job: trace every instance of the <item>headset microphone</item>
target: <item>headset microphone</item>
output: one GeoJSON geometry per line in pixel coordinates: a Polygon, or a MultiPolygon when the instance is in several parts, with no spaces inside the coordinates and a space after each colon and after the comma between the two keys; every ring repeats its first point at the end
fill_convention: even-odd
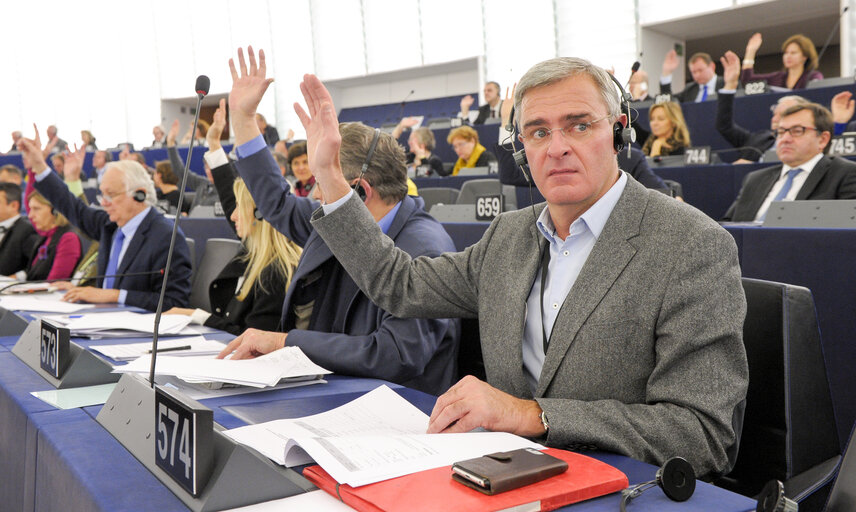
{"type": "Polygon", "coordinates": [[[686,501],[693,495],[696,484],[695,472],[691,464],[681,457],[673,457],[665,462],[657,472],[654,480],[640,484],[622,491],[622,498],[620,504],[620,512],[626,512],[627,504],[646,490],[655,486],[661,487],[665,495],[673,501],[681,502],[686,501]]]}
{"type": "Polygon", "coordinates": [[[364,175],[367,171],[371,162],[374,153],[378,144],[381,131],[375,127],[373,138],[367,153],[366,159],[361,168],[358,180],[353,186],[353,190],[364,203],[367,198],[367,193],[361,184],[364,175]]]}

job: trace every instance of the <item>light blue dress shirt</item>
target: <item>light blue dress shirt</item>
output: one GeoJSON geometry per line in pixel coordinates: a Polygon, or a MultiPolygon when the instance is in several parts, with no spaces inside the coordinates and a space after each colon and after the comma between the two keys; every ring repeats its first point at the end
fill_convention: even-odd
{"type": "Polygon", "coordinates": [[[541,271],[537,273],[527,301],[526,317],[522,350],[524,371],[532,393],[536,391],[545,358],[542,324],[549,340],[556,319],[569,293],[580,273],[627,183],[627,174],[622,172],[617,182],[592,206],[571,224],[569,236],[564,240],[558,237],[547,207],[543,210],[536,223],[539,231],[549,244],[550,256],[544,294],[544,312],[541,311],[541,271]]]}

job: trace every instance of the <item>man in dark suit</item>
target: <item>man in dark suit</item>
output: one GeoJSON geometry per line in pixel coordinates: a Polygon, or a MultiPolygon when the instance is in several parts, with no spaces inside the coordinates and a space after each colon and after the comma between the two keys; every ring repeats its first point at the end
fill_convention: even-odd
{"type": "Polygon", "coordinates": [[[734,100],[740,74],[740,61],[735,53],[729,51],[720,59],[724,69],[724,77],[725,85],[718,91],[716,126],[718,132],[731,144],[736,148],[743,148],[738,155],[738,159],[733,163],[746,163],[759,161],[765,152],[775,144],[776,138],[775,133],[783,113],[793,105],[808,103],[805,98],[794,95],[782,96],[775,106],[771,120],[771,130],[762,130],[751,132],[735,123],[733,117],[734,100]]]}
{"type": "Polygon", "coordinates": [[[38,236],[27,218],[20,214],[21,206],[21,197],[22,191],[20,186],[14,183],[0,182],[0,275],[7,276],[27,268],[29,257],[32,252],[33,244],[38,241],[38,236]]]}
{"type": "MultiPolygon", "coordinates": [[[[51,202],[54,207],[87,236],[100,242],[97,271],[99,275],[126,274],[119,277],[98,278],[96,287],[75,287],[66,292],[64,299],[71,302],[118,303],[154,311],[160,294],[173,226],[157,211],[154,185],[147,171],[137,162],[128,160],[109,163],[100,184],[102,209],[92,208],[71,193],[61,178],[48,168],[39,149],[38,140],[23,139],[19,146],[29,160],[36,177],[35,188],[51,202]]],[[[189,250],[183,234],[178,232],[163,305],[164,309],[187,306],[190,290],[191,266],[189,250]]],[[[82,164],[85,153],[83,149],[66,157],[66,167],[76,171],[82,164]]]]}
{"type": "Polygon", "coordinates": [[[813,103],[794,105],[786,110],[778,126],[776,152],[783,164],[749,173],[745,178],[740,193],[722,220],[729,221],[763,221],[772,202],[786,200],[829,199],[856,199],[856,164],[844,159],[824,156],[834,128],[831,113],[823,106],[813,103]]]}
{"type": "MultiPolygon", "coordinates": [[[[478,111],[478,115],[472,124],[476,125],[483,124],[489,119],[499,119],[502,102],[500,95],[500,86],[498,82],[490,81],[485,85],[484,90],[485,104],[479,107],[478,111]]],[[[470,94],[461,99],[461,118],[468,122],[470,108],[474,101],[474,99],[470,94]]]]}
{"type": "Polygon", "coordinates": [[[717,75],[715,71],[715,65],[709,54],[701,52],[694,54],[690,57],[688,67],[693,79],[692,83],[687,84],[683,91],[676,93],[672,93],[671,86],[672,74],[680,63],[675,50],[670,50],[664,60],[660,82],[660,94],[670,94],[680,102],[701,102],[714,98],[717,92],[724,84],[723,78],[717,75]]]}

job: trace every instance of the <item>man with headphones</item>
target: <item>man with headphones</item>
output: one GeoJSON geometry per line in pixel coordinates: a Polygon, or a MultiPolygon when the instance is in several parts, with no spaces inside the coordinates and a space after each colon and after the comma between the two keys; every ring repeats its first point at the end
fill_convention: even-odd
{"type": "Polygon", "coordinates": [[[579,58],[557,58],[534,65],[520,80],[515,97],[522,165],[547,202],[498,216],[480,240],[462,252],[415,260],[395,248],[377,232],[360,201],[353,195],[334,156],[339,142],[331,96],[317,78],[307,74],[301,87],[310,112],[296,108],[306,129],[316,177],[327,203],[314,217],[312,224],[357,283],[373,300],[399,317],[478,317],[487,382],[466,376],[438,399],[430,419],[428,432],[465,432],[479,427],[531,437],[558,448],[608,450],[659,465],[672,456],[686,457],[701,477],[727,473],[735,461],[748,381],[748,370],[742,337],[745,302],[734,239],[700,211],[642,186],[619,169],[616,154],[627,142],[616,89],[607,72],[579,58]]]}
{"type": "MultiPolygon", "coordinates": [[[[28,158],[36,178],[35,188],[51,202],[55,209],[86,235],[100,243],[98,258],[98,278],[96,287],[73,287],[66,292],[64,300],[72,302],[107,303],[119,303],[154,311],[158,304],[173,226],[153,206],[156,201],[154,185],[148,173],[139,163],[129,160],[109,163],[99,186],[101,193],[98,200],[104,209],[93,208],[71,193],[63,181],[47,166],[40,150],[38,135],[35,140],[22,139],[18,147],[28,158]]],[[[186,306],[190,295],[191,264],[189,250],[183,234],[179,231],[173,255],[169,281],[164,298],[164,309],[186,306]]],[[[82,149],[66,156],[66,166],[76,172],[83,162],[86,151],[82,149]]]]}
{"type": "MultiPolygon", "coordinates": [[[[447,319],[399,318],[380,308],[362,293],[310,224],[311,215],[319,206],[317,201],[293,194],[287,181],[281,175],[254,120],[255,111],[269,83],[264,76],[264,59],[260,51],[261,71],[250,48],[251,78],[240,51],[242,73],[248,80],[238,80],[236,68],[232,67],[233,87],[230,97],[230,109],[239,159],[235,164],[265,220],[304,248],[284,301],[280,333],[249,329],[227,346],[221,357],[233,352],[233,358],[253,357],[288,345],[299,347],[314,362],[337,373],[384,379],[434,394],[443,393],[454,382],[460,332],[459,321],[447,319]]],[[[334,155],[345,171],[349,188],[368,211],[373,224],[396,246],[412,257],[435,256],[455,250],[454,244],[440,223],[426,213],[421,199],[408,196],[404,150],[393,137],[359,123],[344,123],[335,127],[335,135],[341,142],[334,155]]]]}

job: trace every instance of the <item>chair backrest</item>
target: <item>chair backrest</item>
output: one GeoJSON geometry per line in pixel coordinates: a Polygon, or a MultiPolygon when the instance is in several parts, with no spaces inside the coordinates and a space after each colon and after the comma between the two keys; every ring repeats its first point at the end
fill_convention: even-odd
{"type": "Polygon", "coordinates": [[[192,275],[192,279],[195,278],[195,272],[193,272],[197,266],[195,244],[195,240],[192,238],[185,238],[188,247],[190,259],[192,275]]]}
{"type": "Polygon", "coordinates": [[[478,196],[503,194],[504,198],[504,211],[512,211],[517,209],[516,188],[512,185],[503,185],[497,178],[488,178],[486,179],[476,179],[467,181],[462,184],[456,204],[475,204],[478,196]]]}
{"type": "Polygon", "coordinates": [[[193,284],[189,301],[190,307],[203,309],[210,312],[211,308],[209,294],[209,287],[227,265],[241,250],[242,245],[240,241],[220,238],[209,238],[206,243],[205,252],[194,274],[193,284]]]}
{"type": "MultiPolygon", "coordinates": [[[[214,205],[196,205],[190,210],[189,215],[190,218],[213,218],[218,217],[216,210],[214,205]]],[[[221,214],[219,217],[223,217],[221,214]]]]}
{"type": "Polygon", "coordinates": [[[426,211],[430,211],[432,206],[436,204],[455,204],[457,200],[460,191],[458,189],[442,187],[426,187],[419,189],[419,195],[425,203],[424,208],[426,211]]]}
{"type": "Polygon", "coordinates": [[[856,509],[856,443],[853,438],[856,431],[856,426],[854,426],[846,449],[828,500],[825,510],[828,512],[851,512],[856,509]]]}
{"type": "Polygon", "coordinates": [[[733,470],[717,484],[748,496],[758,494],[768,480],[776,479],[783,482],[839,454],[840,448],[812,293],[806,288],[787,284],[743,278],[748,308],[743,333],[749,368],[749,384],[739,452],[733,470]]]}
{"type": "Polygon", "coordinates": [[[466,167],[459,169],[457,176],[487,176],[489,173],[489,167],[485,166],[478,167],[466,167]]]}
{"type": "Polygon", "coordinates": [[[434,204],[429,211],[429,214],[434,217],[437,221],[442,223],[447,222],[476,222],[475,213],[475,204],[456,204],[452,205],[448,204],[434,204]]]}

